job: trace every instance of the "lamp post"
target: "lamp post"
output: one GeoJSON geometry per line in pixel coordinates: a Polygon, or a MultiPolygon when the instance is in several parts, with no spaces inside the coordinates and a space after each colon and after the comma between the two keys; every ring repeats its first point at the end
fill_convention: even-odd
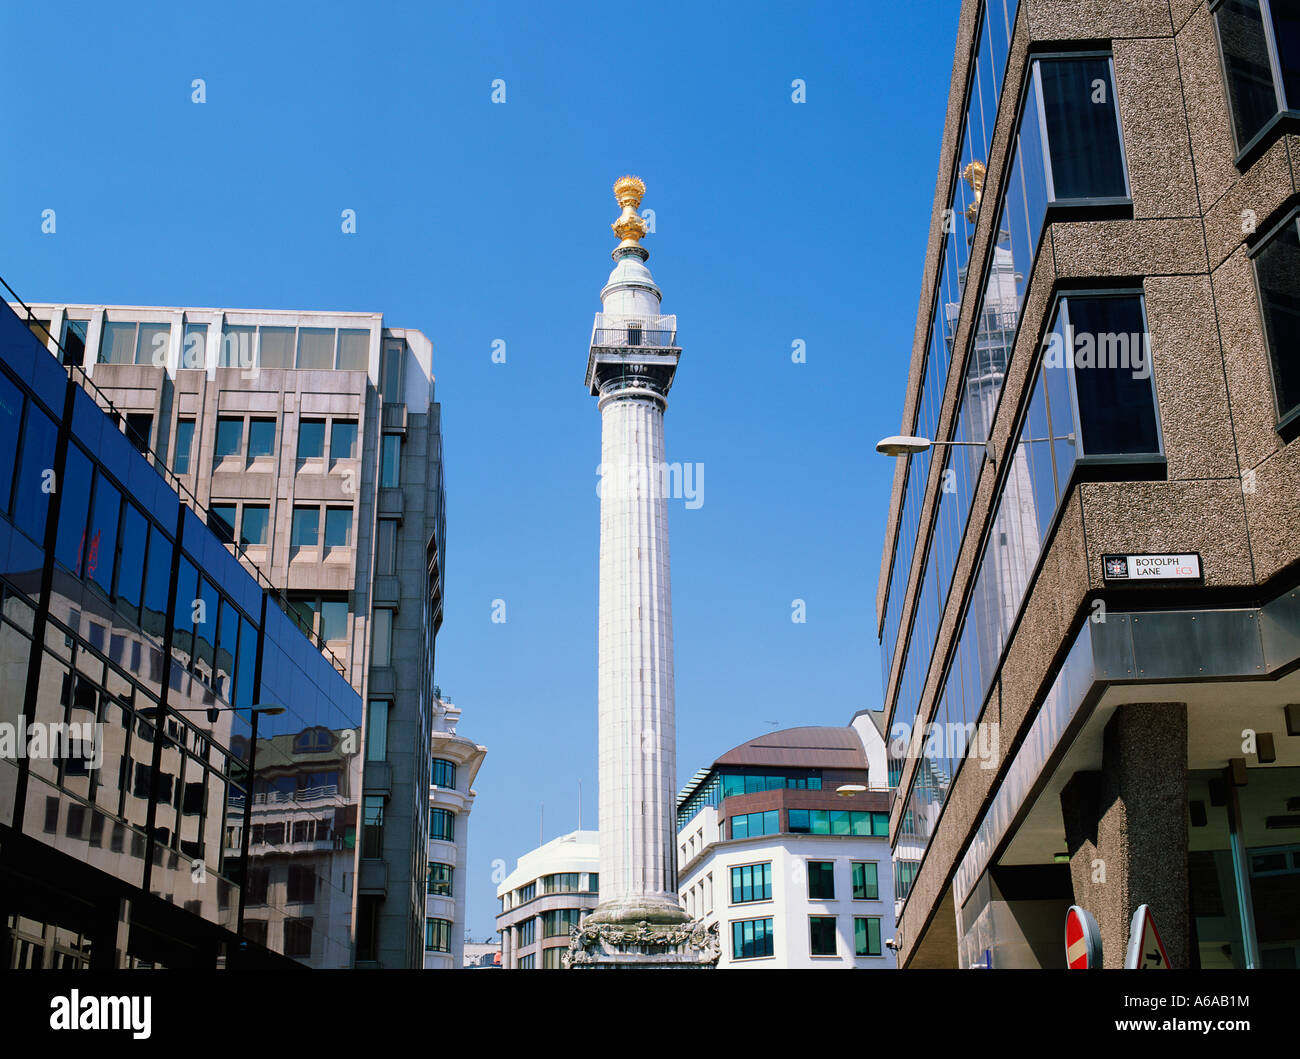
{"type": "Polygon", "coordinates": [[[884,455],[896,457],[917,454],[928,450],[932,447],[951,447],[956,446],[982,448],[990,463],[996,465],[996,452],[991,439],[985,443],[952,441],[935,441],[921,436],[888,436],[877,443],[876,451],[884,455]]]}

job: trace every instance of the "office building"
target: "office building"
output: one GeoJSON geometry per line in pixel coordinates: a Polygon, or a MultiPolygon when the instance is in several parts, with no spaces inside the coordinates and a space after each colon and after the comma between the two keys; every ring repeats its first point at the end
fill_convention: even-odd
{"type": "Polygon", "coordinates": [[[461,711],[435,685],[429,797],[430,805],[426,886],[425,969],[447,969],[468,966],[465,940],[469,818],[476,794],[472,785],[486,755],[486,748],[457,733],[461,711]]]}
{"type": "Polygon", "coordinates": [[[1300,590],[1300,363],[1295,354],[1300,287],[1296,145],[1297,5],[1283,0],[1140,0],[1114,5],[1038,0],[964,0],[900,434],[879,447],[897,458],[879,586],[878,616],[890,752],[900,967],[1063,967],[1065,912],[1078,904],[1098,921],[1105,967],[1123,966],[1132,915],[1147,904],[1174,967],[1297,967],[1300,950],[1300,590]]]}
{"type": "Polygon", "coordinates": [[[895,956],[885,944],[894,934],[893,881],[888,833],[889,796],[881,713],[860,712],[847,727],[803,727],[771,732],[733,748],[695,776],[678,798],[679,888],[689,915],[718,926],[721,938],[720,968],[893,969],[895,956]]]}
{"type": "Polygon", "coordinates": [[[578,831],[560,836],[519,857],[514,871],[497,887],[500,910],[497,916],[497,930],[501,937],[501,967],[508,969],[560,969],[570,946],[570,931],[598,905],[600,850],[598,831],[578,831]]]}
{"type": "MultiPolygon", "coordinates": [[[[296,620],[320,645],[366,704],[365,759],[355,958],[357,967],[420,968],[424,963],[429,751],[434,713],[433,678],[435,636],[441,623],[445,520],[439,405],[435,402],[431,342],[417,330],[388,327],[380,314],[42,304],[30,307],[57,341],[60,358],[111,400],[133,445],[156,453],[178,479],[182,492],[250,572],[255,568],[287,595],[296,620]]],[[[287,851],[271,843],[255,848],[274,860],[287,851]]]]}
{"type": "Polygon", "coordinates": [[[46,345],[49,336],[4,306],[0,312],[0,505],[0,906],[4,966],[15,968],[347,967],[351,965],[363,716],[361,696],[292,619],[290,603],[229,553],[203,507],[180,495],[185,483],[141,448],[120,410],[76,366],[66,372],[46,345]]]}

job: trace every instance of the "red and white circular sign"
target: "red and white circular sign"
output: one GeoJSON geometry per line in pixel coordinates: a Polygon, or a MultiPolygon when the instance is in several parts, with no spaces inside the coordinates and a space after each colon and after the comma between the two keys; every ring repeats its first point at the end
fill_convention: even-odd
{"type": "Polygon", "coordinates": [[[1067,914],[1065,936],[1067,967],[1071,969],[1093,969],[1101,967],[1102,957],[1100,932],[1095,920],[1090,913],[1078,906],[1071,906],[1067,914]]]}

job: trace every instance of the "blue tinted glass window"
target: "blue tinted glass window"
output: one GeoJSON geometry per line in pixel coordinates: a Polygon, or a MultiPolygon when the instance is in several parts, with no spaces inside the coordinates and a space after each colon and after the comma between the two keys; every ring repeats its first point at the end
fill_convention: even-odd
{"type": "Polygon", "coordinates": [[[298,450],[298,459],[318,458],[324,455],[325,420],[321,419],[302,419],[299,425],[298,450]]]}
{"type": "MultiPolygon", "coordinates": [[[[20,435],[23,398],[21,391],[4,374],[0,372],[0,453],[16,454],[20,435]]],[[[8,513],[12,496],[15,466],[11,460],[5,460],[0,467],[0,512],[8,513]]]]}
{"type": "Polygon", "coordinates": [[[175,449],[173,457],[173,469],[176,474],[188,474],[190,471],[191,455],[195,425],[195,421],[191,419],[178,420],[175,449]]]}
{"type": "Polygon", "coordinates": [[[50,491],[54,486],[53,469],[57,432],[55,425],[45,413],[29,401],[27,405],[18,466],[17,483],[12,500],[15,524],[37,542],[43,541],[48,511],[50,491]]]}
{"type": "Polygon", "coordinates": [[[56,545],[56,559],[80,577],[84,567],[87,551],[87,531],[93,475],[93,468],[89,459],[77,445],[70,443],[67,451],[56,545]]]}
{"type": "Polygon", "coordinates": [[[134,505],[128,502],[124,506],[119,558],[115,594],[120,609],[133,620],[138,620],[144,574],[146,544],[148,539],[148,522],[134,505]]]}
{"type": "Polygon", "coordinates": [[[219,417],[216,434],[215,456],[218,461],[226,456],[238,456],[242,451],[243,418],[219,417]]]}
{"type": "Polygon", "coordinates": [[[240,621],[239,640],[239,647],[236,666],[235,705],[241,708],[246,708],[253,704],[255,691],[254,681],[258,636],[258,631],[256,626],[245,618],[240,621]]]}
{"type": "Polygon", "coordinates": [[[248,457],[253,457],[274,455],[275,450],[276,424],[276,419],[256,418],[249,422],[249,432],[248,457]]]}
{"type": "Polygon", "coordinates": [[[240,538],[242,546],[257,545],[265,545],[268,539],[267,534],[269,522],[269,507],[261,505],[246,505],[243,509],[240,538]]]}
{"type": "Polygon", "coordinates": [[[357,422],[353,421],[335,420],[331,427],[330,454],[331,460],[335,460],[355,458],[356,454],[357,422]]]}
{"type": "Polygon", "coordinates": [[[319,534],[319,521],[320,509],[316,507],[295,507],[293,511],[293,518],[291,536],[291,547],[308,547],[317,545],[319,534]]]}
{"type": "Polygon", "coordinates": [[[183,555],[180,560],[175,603],[173,642],[173,652],[187,666],[194,652],[194,619],[196,608],[195,603],[199,601],[196,569],[183,555]]]}
{"type": "Polygon", "coordinates": [[[348,634],[348,605],[346,601],[337,601],[325,600],[320,604],[321,624],[320,638],[328,641],[346,639],[348,634]]]}
{"type": "Polygon", "coordinates": [[[213,686],[220,696],[228,701],[232,698],[234,673],[239,642],[240,615],[227,599],[222,598],[220,606],[217,649],[215,654],[213,686]]]}
{"type": "Polygon", "coordinates": [[[208,524],[216,536],[224,543],[231,543],[234,538],[234,527],[236,519],[236,504],[213,504],[209,510],[208,524]]]}
{"type": "Polygon", "coordinates": [[[122,503],[121,493],[103,474],[97,475],[86,556],[85,574],[107,593],[111,592],[116,562],[117,539],[122,503]]]}
{"type": "Polygon", "coordinates": [[[330,547],[345,547],[351,544],[351,526],[352,512],[351,508],[342,508],[330,507],[326,509],[325,530],[325,546],[330,547]]]}
{"type": "Polygon", "coordinates": [[[207,578],[201,577],[199,581],[199,598],[203,605],[195,609],[198,620],[194,623],[195,635],[195,670],[211,682],[210,677],[214,670],[214,654],[219,616],[220,598],[215,588],[207,578]]]}
{"type": "Polygon", "coordinates": [[[150,527],[149,544],[146,561],[144,608],[141,618],[142,628],[161,642],[163,638],[168,614],[168,602],[172,553],[172,542],[156,527],[150,527]]]}

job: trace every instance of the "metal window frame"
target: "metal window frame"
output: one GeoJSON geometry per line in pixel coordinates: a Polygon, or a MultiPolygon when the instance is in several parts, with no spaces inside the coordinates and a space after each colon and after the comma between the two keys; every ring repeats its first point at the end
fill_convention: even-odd
{"type": "Polygon", "coordinates": [[[1250,262],[1256,297],[1256,304],[1259,314],[1270,383],[1273,393],[1275,418],[1274,433],[1282,433],[1300,422],[1300,402],[1284,412],[1280,403],[1280,394],[1275,370],[1272,343],[1269,333],[1259,274],[1259,258],[1290,225],[1297,228],[1297,240],[1300,241],[1300,205],[1296,205],[1267,229],[1247,251],[1247,258],[1250,262]]]}

